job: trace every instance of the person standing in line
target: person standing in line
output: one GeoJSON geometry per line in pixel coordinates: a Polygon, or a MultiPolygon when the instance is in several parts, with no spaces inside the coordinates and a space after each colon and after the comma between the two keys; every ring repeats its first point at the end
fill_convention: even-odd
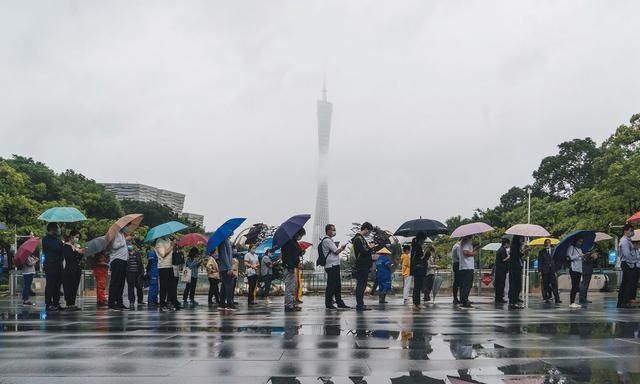
{"type": "Polygon", "coordinates": [[[35,266],[38,262],[38,258],[33,255],[29,255],[25,261],[22,267],[23,283],[23,288],[22,295],[23,305],[27,306],[31,306],[35,305],[30,301],[31,288],[34,276],[35,276],[35,266]]]}
{"type": "Polygon", "coordinates": [[[520,294],[522,290],[522,278],[523,266],[522,262],[523,248],[523,236],[514,235],[510,245],[509,272],[509,309],[520,309],[525,308],[520,304],[523,302],[520,298],[520,294]]]}
{"type": "Polygon", "coordinates": [[[640,241],[635,240],[637,241],[633,241],[634,253],[634,257],[636,261],[635,277],[632,283],[630,303],[635,304],[639,302],[636,300],[637,296],[637,292],[639,284],[640,266],[640,241]]]}
{"type": "Polygon", "coordinates": [[[144,305],[143,290],[143,285],[142,278],[144,274],[144,266],[141,254],[134,247],[134,246],[131,240],[127,246],[128,250],[127,273],[127,282],[129,306],[131,310],[135,309],[136,301],[136,295],[137,297],[137,301],[139,305],[144,305]]]}
{"type": "Polygon", "coordinates": [[[218,308],[223,311],[234,311],[239,308],[234,303],[234,282],[233,259],[233,255],[232,246],[228,236],[218,247],[218,264],[222,287],[221,290],[221,303],[218,308]]]}
{"type": "Polygon", "coordinates": [[[425,233],[421,232],[420,231],[412,241],[411,248],[411,260],[410,271],[413,278],[413,303],[415,309],[419,309],[421,304],[420,300],[424,289],[424,282],[428,266],[428,259],[426,254],[423,249],[423,244],[427,237],[425,233]]]}
{"type": "Polygon", "coordinates": [[[386,248],[381,249],[383,250],[378,251],[378,258],[376,261],[376,278],[378,282],[378,288],[379,304],[387,304],[386,295],[391,292],[392,282],[392,263],[388,256],[392,253],[386,248]]]}
{"type": "Polygon", "coordinates": [[[470,291],[473,285],[473,276],[475,264],[475,256],[477,256],[477,251],[474,249],[471,237],[465,237],[461,240],[460,251],[460,267],[459,271],[461,283],[460,300],[462,308],[473,308],[469,300],[470,291]]]}
{"type": "Polygon", "coordinates": [[[285,297],[284,301],[285,307],[285,312],[301,311],[301,309],[297,305],[295,297],[298,290],[297,279],[297,269],[299,268],[302,252],[298,243],[305,234],[305,230],[303,228],[288,241],[282,246],[282,258],[285,269],[284,281],[285,285],[285,297]]]}
{"type": "Polygon", "coordinates": [[[501,246],[496,253],[495,270],[495,280],[494,284],[495,290],[495,299],[494,297],[495,304],[503,304],[507,303],[504,298],[505,284],[507,275],[509,268],[510,251],[509,249],[510,241],[506,238],[502,238],[501,246]]]}
{"type": "Polygon", "coordinates": [[[452,286],[453,296],[453,304],[456,305],[460,304],[458,293],[461,285],[459,276],[460,258],[460,242],[458,241],[453,245],[452,250],[452,266],[453,282],[452,286]]]}
{"type": "Polygon", "coordinates": [[[567,258],[571,261],[570,271],[571,283],[572,285],[570,293],[570,308],[574,309],[581,308],[581,305],[575,302],[576,297],[580,291],[580,286],[582,271],[583,260],[586,255],[582,252],[583,237],[577,237],[573,242],[571,246],[568,247],[567,254],[567,258]]]}
{"type": "Polygon", "coordinates": [[[557,276],[556,274],[558,269],[554,261],[550,238],[544,241],[544,249],[539,252],[538,257],[538,269],[540,273],[542,284],[543,298],[545,303],[549,304],[553,295],[556,305],[562,302],[559,297],[557,276]]]}
{"type": "Polygon", "coordinates": [[[373,230],[373,225],[368,222],[364,222],[361,226],[360,231],[352,240],[354,250],[355,258],[356,290],[355,288],[356,304],[356,310],[360,312],[371,310],[364,303],[364,296],[367,284],[368,277],[373,263],[372,256],[375,250],[367,241],[366,237],[370,235],[373,230]]]}
{"type": "Polygon", "coordinates": [[[181,246],[180,248],[174,240],[174,247],[172,257],[173,279],[173,285],[170,290],[169,296],[174,295],[177,303],[178,292],[177,294],[181,275],[181,268],[185,263],[184,255],[182,251],[181,246]]]}
{"type": "Polygon", "coordinates": [[[174,244],[167,235],[156,240],[155,247],[155,251],[159,261],[158,263],[160,292],[159,302],[161,311],[168,309],[173,310],[180,310],[180,306],[177,300],[177,292],[175,287],[174,276],[173,258],[174,244]]]}
{"type": "Polygon", "coordinates": [[[195,293],[197,285],[199,264],[197,259],[198,251],[197,247],[192,247],[189,251],[185,267],[190,269],[191,273],[191,277],[190,282],[186,283],[183,294],[183,306],[187,307],[186,306],[188,302],[187,299],[189,299],[192,306],[198,305],[197,301],[195,301],[195,293]]]}
{"type": "Polygon", "coordinates": [[[273,249],[266,249],[265,253],[260,262],[261,268],[260,266],[261,277],[262,283],[263,281],[262,297],[264,300],[265,304],[271,304],[271,300],[269,295],[273,276],[273,262],[271,258],[273,254],[273,249]]]}
{"type": "Polygon", "coordinates": [[[117,310],[128,309],[124,304],[122,298],[126,279],[128,254],[127,243],[125,235],[128,231],[128,227],[124,226],[121,230],[117,232],[111,244],[111,254],[110,261],[111,275],[109,287],[109,309],[117,310]]]}
{"type": "Polygon", "coordinates": [[[107,284],[108,270],[109,266],[108,259],[104,251],[98,253],[93,257],[93,266],[92,264],[94,280],[95,278],[96,290],[97,306],[100,307],[107,305],[107,298],[106,294],[107,284]]]}
{"type": "Polygon", "coordinates": [[[244,262],[245,268],[248,284],[248,290],[247,294],[248,302],[248,306],[252,306],[255,305],[255,293],[257,285],[258,277],[258,272],[260,264],[256,255],[255,256],[256,248],[256,244],[251,244],[247,253],[244,258],[244,262]]]}
{"type": "Polygon", "coordinates": [[[346,247],[346,244],[338,247],[333,240],[337,233],[335,225],[328,223],[325,227],[325,237],[320,241],[319,250],[325,259],[325,263],[324,268],[327,275],[327,280],[325,294],[325,308],[329,310],[335,310],[339,308],[344,309],[350,308],[344,302],[341,296],[341,282],[340,263],[341,265],[340,255],[346,247]],[[334,299],[337,307],[333,305],[334,299]]]}
{"type": "Polygon", "coordinates": [[[76,306],[76,301],[78,293],[78,289],[82,272],[80,264],[84,251],[78,245],[80,238],[80,233],[76,230],[72,230],[66,238],[63,247],[63,256],[65,263],[63,274],[63,282],[64,294],[66,305],[66,310],[79,310],[80,308],[76,306]]]}
{"type": "Polygon", "coordinates": [[[220,294],[219,290],[220,278],[220,274],[218,264],[216,259],[217,251],[213,250],[209,256],[206,266],[209,284],[208,299],[208,305],[211,306],[214,304],[213,300],[215,297],[215,304],[220,306],[220,294]]]}
{"type": "Polygon", "coordinates": [[[580,286],[579,299],[580,304],[585,305],[593,303],[587,299],[588,291],[591,279],[593,273],[594,265],[598,256],[597,252],[591,252],[593,253],[584,256],[582,262],[582,278],[580,286]]]}
{"type": "Polygon", "coordinates": [[[435,250],[433,246],[428,246],[426,250],[426,254],[428,262],[427,267],[424,290],[424,302],[429,304],[432,300],[431,295],[435,279],[435,274],[438,268],[435,264],[435,250]]]}
{"type": "Polygon", "coordinates": [[[633,225],[626,223],[623,228],[623,235],[619,245],[619,251],[621,263],[622,275],[622,280],[619,289],[617,305],[618,308],[633,308],[633,304],[631,301],[633,297],[633,290],[635,286],[634,282],[638,280],[638,275],[636,266],[640,261],[636,259],[636,254],[634,251],[634,247],[631,239],[635,234],[633,225]]]}
{"type": "Polygon", "coordinates": [[[405,306],[408,302],[409,294],[411,289],[411,285],[413,280],[413,276],[411,276],[411,272],[410,265],[411,265],[410,246],[405,244],[402,248],[403,252],[401,256],[401,261],[403,281],[403,303],[405,306]]]}
{"type": "Polygon", "coordinates": [[[158,257],[154,249],[152,249],[147,252],[147,258],[148,262],[147,267],[147,274],[149,277],[148,305],[152,307],[158,307],[159,280],[158,257]]]}
{"type": "Polygon", "coordinates": [[[233,288],[234,300],[233,302],[234,306],[238,306],[239,304],[235,299],[235,295],[237,288],[239,276],[239,259],[238,261],[239,256],[238,254],[234,254],[232,258],[233,283],[233,288]]]}
{"type": "Polygon", "coordinates": [[[47,234],[42,240],[42,248],[44,255],[44,268],[46,281],[45,292],[45,302],[47,311],[54,311],[63,310],[60,306],[60,285],[62,280],[63,268],[63,243],[61,239],[61,230],[57,223],[49,223],[47,226],[47,234]]]}

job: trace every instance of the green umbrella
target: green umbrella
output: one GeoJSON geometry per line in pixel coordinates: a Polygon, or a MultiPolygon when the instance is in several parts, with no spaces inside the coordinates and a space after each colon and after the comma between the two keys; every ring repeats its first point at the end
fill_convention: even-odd
{"type": "Polygon", "coordinates": [[[157,226],[150,229],[145,237],[144,242],[149,242],[164,236],[166,236],[187,228],[187,226],[179,222],[175,221],[171,221],[157,226]]]}
{"type": "Polygon", "coordinates": [[[38,220],[42,220],[48,222],[66,223],[70,223],[87,220],[87,218],[77,209],[73,207],[55,207],[49,209],[43,213],[38,217],[38,220]]]}

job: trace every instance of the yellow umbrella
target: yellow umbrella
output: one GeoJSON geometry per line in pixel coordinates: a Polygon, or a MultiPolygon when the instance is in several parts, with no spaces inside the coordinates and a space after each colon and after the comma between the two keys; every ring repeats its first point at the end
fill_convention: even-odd
{"type": "Polygon", "coordinates": [[[560,242],[559,239],[555,238],[544,237],[542,238],[538,238],[531,241],[529,243],[530,246],[543,246],[545,241],[548,240],[552,241],[551,242],[551,245],[556,245],[560,242]]]}

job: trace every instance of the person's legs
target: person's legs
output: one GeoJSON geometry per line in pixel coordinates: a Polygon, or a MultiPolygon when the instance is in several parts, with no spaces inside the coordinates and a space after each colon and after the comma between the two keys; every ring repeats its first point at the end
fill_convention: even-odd
{"type": "Polygon", "coordinates": [[[186,283],[185,284],[184,290],[183,293],[183,302],[185,302],[187,301],[190,290],[191,284],[190,282],[186,283]]]}
{"type": "Polygon", "coordinates": [[[23,275],[23,287],[22,296],[23,302],[28,302],[31,289],[32,282],[34,277],[34,274],[25,274],[27,275],[23,275]]]}
{"type": "Polygon", "coordinates": [[[550,276],[551,274],[547,272],[544,272],[540,274],[541,282],[541,287],[542,299],[546,301],[551,299],[551,293],[550,276]]]}
{"type": "Polygon", "coordinates": [[[409,293],[411,292],[411,284],[413,280],[413,276],[404,276],[403,287],[403,301],[407,301],[409,297],[409,293]]]}
{"type": "Polygon", "coordinates": [[[459,263],[453,263],[453,284],[452,288],[453,292],[453,298],[455,303],[459,302],[459,297],[458,295],[460,287],[459,267],[459,263]]]}
{"type": "Polygon", "coordinates": [[[550,292],[551,292],[549,297],[550,299],[552,294],[553,295],[554,301],[559,304],[560,300],[560,299],[558,287],[558,282],[556,273],[552,273],[549,275],[550,287],[550,292]]]}
{"type": "Polygon", "coordinates": [[[197,286],[197,282],[198,278],[196,277],[192,277],[190,285],[189,299],[193,304],[195,301],[195,293],[197,286]]]}
{"type": "Polygon", "coordinates": [[[255,290],[257,285],[257,281],[258,275],[248,276],[248,285],[249,287],[247,295],[248,297],[248,304],[252,306],[255,302],[255,290]]]}
{"type": "Polygon", "coordinates": [[[263,299],[269,299],[270,289],[271,287],[272,275],[265,275],[267,276],[263,276],[263,283],[264,281],[263,290],[263,299]]]}
{"type": "Polygon", "coordinates": [[[330,268],[325,268],[325,272],[327,273],[327,280],[325,294],[325,308],[329,308],[333,306],[333,301],[336,293],[337,278],[335,274],[336,270],[335,266],[330,268]]]}
{"type": "Polygon", "coordinates": [[[361,309],[365,307],[364,302],[364,296],[366,288],[368,277],[369,269],[358,269],[356,277],[356,287],[355,291],[357,308],[361,309]]]}
{"type": "Polygon", "coordinates": [[[159,280],[159,276],[153,276],[153,274],[150,278],[148,297],[147,302],[151,305],[157,305],[158,303],[159,280]]]}
{"type": "Polygon", "coordinates": [[[97,305],[104,305],[107,303],[106,290],[106,285],[108,272],[107,268],[103,267],[96,267],[93,271],[94,277],[96,284],[96,291],[97,305]]]}
{"type": "Polygon", "coordinates": [[[513,269],[509,271],[509,304],[514,305],[519,304],[519,299],[520,293],[522,289],[522,270],[518,269],[513,269]]]}
{"type": "Polygon", "coordinates": [[[583,274],[582,277],[580,288],[580,292],[579,301],[582,305],[587,303],[587,299],[588,291],[592,275],[592,274],[588,273],[590,274],[583,274]]]}
{"type": "Polygon", "coordinates": [[[637,296],[637,292],[639,284],[639,281],[640,269],[636,267],[632,269],[632,278],[631,285],[630,300],[636,300],[637,296]]]}
{"type": "Polygon", "coordinates": [[[137,272],[127,272],[127,282],[128,294],[128,298],[130,305],[134,305],[135,303],[136,297],[135,292],[137,276],[137,272]]]}
{"type": "Polygon", "coordinates": [[[72,294],[73,275],[71,271],[65,270],[62,275],[63,289],[64,297],[67,308],[68,307],[74,306],[72,294]]]}
{"type": "Polygon", "coordinates": [[[207,303],[209,304],[213,304],[213,301],[212,301],[214,294],[214,289],[215,279],[210,277],[208,278],[209,284],[208,295],[208,299],[207,303]]]}
{"type": "Polygon", "coordinates": [[[461,283],[460,296],[460,301],[463,306],[469,306],[469,296],[473,283],[473,270],[459,270],[461,283]]]}
{"type": "Polygon", "coordinates": [[[494,297],[495,301],[500,302],[504,300],[504,293],[507,270],[503,268],[496,268],[495,277],[495,284],[494,282],[495,293],[494,297]]]}
{"type": "Polygon", "coordinates": [[[137,277],[135,282],[136,286],[137,300],[138,304],[144,304],[144,291],[143,276],[137,273],[137,277]]]}
{"type": "Polygon", "coordinates": [[[433,286],[433,284],[435,276],[434,274],[430,274],[426,276],[424,290],[424,301],[427,302],[431,301],[431,294],[433,286]]]}
{"type": "Polygon", "coordinates": [[[285,308],[290,309],[295,307],[295,300],[297,289],[297,274],[295,270],[290,271],[286,269],[284,273],[285,293],[285,308]]]}
{"type": "Polygon", "coordinates": [[[347,307],[342,298],[341,293],[342,289],[341,278],[341,273],[340,266],[335,266],[334,269],[336,270],[335,273],[336,278],[335,289],[335,296],[334,294],[336,305],[339,307],[343,307],[341,308],[347,307]]]}
{"type": "Polygon", "coordinates": [[[581,273],[574,271],[571,270],[570,272],[572,287],[570,293],[570,304],[574,304],[576,296],[580,290],[580,285],[581,273]]]}
{"type": "Polygon", "coordinates": [[[120,307],[124,306],[122,298],[126,277],[126,261],[117,259],[111,262],[112,273],[111,280],[111,284],[109,298],[111,304],[116,307],[120,307]],[[111,289],[111,288],[113,288],[113,294],[111,289]],[[112,299],[112,293],[114,296],[112,299]]]}
{"type": "Polygon", "coordinates": [[[159,299],[160,307],[166,307],[169,289],[172,284],[171,280],[173,279],[173,273],[172,269],[167,268],[159,269],[159,285],[160,297],[159,299]]]}
{"type": "Polygon", "coordinates": [[[421,297],[423,289],[425,277],[426,276],[419,274],[412,276],[414,277],[413,292],[412,297],[414,306],[415,305],[420,305],[421,301],[421,297]]]}

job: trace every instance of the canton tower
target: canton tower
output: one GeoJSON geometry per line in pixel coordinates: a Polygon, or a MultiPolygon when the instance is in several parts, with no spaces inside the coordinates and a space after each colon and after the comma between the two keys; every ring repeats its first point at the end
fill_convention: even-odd
{"type": "Polygon", "coordinates": [[[317,101],[318,142],[318,171],[317,192],[313,232],[313,243],[316,256],[318,247],[320,241],[325,235],[325,227],[329,222],[328,174],[328,154],[330,139],[330,135],[332,111],[332,104],[327,99],[327,91],[325,86],[322,91],[322,100],[317,101]]]}

